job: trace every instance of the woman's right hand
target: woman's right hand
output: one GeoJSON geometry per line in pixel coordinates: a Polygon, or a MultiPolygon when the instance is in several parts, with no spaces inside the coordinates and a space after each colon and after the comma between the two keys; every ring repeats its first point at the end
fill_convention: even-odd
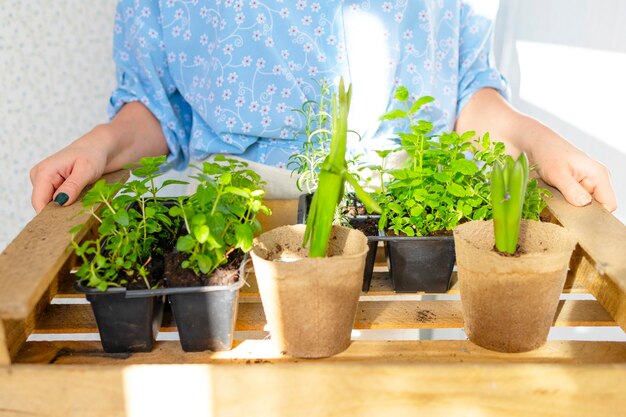
{"type": "Polygon", "coordinates": [[[145,105],[139,102],[131,102],[124,105],[112,121],[98,126],[65,148],[40,162],[31,169],[30,178],[33,186],[32,205],[38,214],[52,200],[62,206],[73,204],[85,186],[98,180],[103,174],[118,170],[130,163],[138,161],[142,157],[168,154],[168,148],[159,122],[145,105]]]}
{"type": "Polygon", "coordinates": [[[105,172],[108,157],[108,153],[105,146],[107,142],[102,136],[107,134],[106,125],[102,125],[97,127],[65,148],[40,162],[31,169],[30,177],[33,188],[32,195],[32,205],[38,214],[48,203],[53,200],[62,206],[72,204],[81,192],[84,187],[100,178],[105,172]]]}

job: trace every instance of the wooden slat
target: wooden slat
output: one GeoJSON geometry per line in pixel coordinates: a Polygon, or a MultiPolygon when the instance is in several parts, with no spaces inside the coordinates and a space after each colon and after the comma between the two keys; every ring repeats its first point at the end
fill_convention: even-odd
{"type": "Polygon", "coordinates": [[[442,416],[558,416],[586,417],[590,416],[621,417],[626,407],[625,365],[486,364],[478,365],[452,364],[368,364],[312,362],[310,363],[238,366],[220,365],[161,365],[92,367],[17,365],[7,369],[0,369],[0,402],[3,412],[10,415],[85,416],[97,417],[102,416],[177,415],[225,417],[253,414],[257,416],[299,416],[314,417],[343,415],[374,416],[386,415],[393,416],[415,415],[442,416]]]}
{"type": "MultiPolygon", "coordinates": [[[[359,303],[354,328],[359,329],[422,329],[445,328],[463,328],[463,322],[460,301],[452,300],[427,301],[364,301],[359,303]]],[[[41,334],[64,333],[97,333],[96,323],[89,305],[73,305],[50,305],[42,318],[37,324],[35,332],[41,334]]],[[[565,300],[560,302],[559,310],[554,325],[559,326],[615,326],[614,322],[598,302],[589,300],[565,300]]],[[[266,324],[262,305],[258,303],[240,303],[236,331],[263,331],[266,324]]],[[[173,323],[166,322],[162,331],[174,331],[173,323]]]]}
{"type": "Polygon", "coordinates": [[[0,366],[10,365],[11,361],[7,340],[5,334],[5,329],[2,320],[0,320],[0,366]]]}
{"type": "MultiPolygon", "coordinates": [[[[541,348],[530,352],[514,354],[505,354],[484,349],[468,341],[425,341],[354,341],[346,351],[338,355],[322,360],[336,362],[376,362],[469,363],[488,363],[492,362],[505,363],[570,363],[574,364],[591,363],[626,363],[626,342],[549,341],[541,348]]],[[[239,364],[297,362],[302,360],[292,358],[280,354],[269,340],[247,340],[236,342],[232,351],[222,352],[204,352],[184,353],[178,341],[163,341],[157,342],[153,351],[148,353],[108,354],[103,353],[100,343],[96,341],[81,342],[75,341],[29,342],[24,346],[15,363],[103,365],[124,364],[162,364],[241,363],[239,364]]]]}
{"type": "Polygon", "coordinates": [[[626,332],[626,226],[604,209],[600,204],[595,201],[587,207],[577,208],[570,205],[557,190],[551,187],[547,187],[554,196],[548,200],[549,208],[554,217],[575,236],[585,254],[577,266],[576,275],[619,324],[626,332]]]}
{"type": "MultiPolygon", "coordinates": [[[[374,271],[369,292],[360,295],[361,300],[366,300],[370,298],[385,296],[390,298],[397,295],[437,295],[437,294],[421,292],[409,293],[395,293],[386,267],[377,267],[374,271]]],[[[258,287],[254,273],[250,270],[246,276],[247,284],[240,291],[240,295],[241,299],[249,302],[261,302],[258,287]]],[[[84,295],[75,291],[73,287],[74,276],[69,274],[65,279],[60,281],[57,297],[62,298],[84,298],[84,295]]],[[[589,292],[583,285],[580,279],[575,279],[572,273],[572,277],[568,279],[563,290],[563,294],[588,294],[589,292]]],[[[450,290],[445,294],[459,294],[459,290],[457,277],[457,273],[453,271],[450,290]]]]}
{"type": "Polygon", "coordinates": [[[260,223],[264,232],[268,231],[280,226],[293,224],[297,224],[297,215],[298,199],[293,200],[268,200],[263,203],[272,210],[272,215],[268,216],[261,214],[258,217],[260,223]]]}
{"type": "MultiPolygon", "coordinates": [[[[0,318],[21,320],[26,318],[33,310],[35,306],[71,253],[69,246],[70,240],[69,229],[77,224],[84,223],[89,227],[83,229],[76,237],[80,240],[92,223],[88,214],[77,215],[81,210],[80,204],[74,204],[68,207],[59,207],[54,203],[50,203],[42,212],[29,222],[20,234],[7,247],[0,256],[0,318]]],[[[124,181],[128,176],[128,171],[121,171],[104,176],[108,181],[114,182],[124,181]]]]}

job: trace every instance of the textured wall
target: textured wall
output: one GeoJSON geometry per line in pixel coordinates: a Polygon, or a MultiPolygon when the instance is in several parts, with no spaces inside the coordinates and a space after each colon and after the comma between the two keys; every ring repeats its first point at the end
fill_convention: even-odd
{"type": "MultiPolygon", "coordinates": [[[[0,167],[0,250],[4,248],[34,214],[30,204],[30,184],[27,173],[31,166],[87,131],[96,124],[106,120],[106,105],[109,93],[113,87],[114,69],[111,58],[112,26],[116,0],[0,0],[0,167]]],[[[626,201],[626,178],[624,154],[542,108],[527,103],[517,94],[524,74],[520,74],[515,43],[519,40],[557,44],[626,53],[626,40],[622,25],[626,18],[626,3],[622,0],[550,0],[506,0],[501,2],[496,49],[503,70],[512,82],[515,103],[523,110],[544,120],[579,146],[605,162],[612,169],[621,204],[620,217],[624,220],[626,201]]],[[[603,109],[596,107],[590,111],[605,111],[607,119],[623,120],[622,107],[603,109]]],[[[581,76],[581,83],[594,83],[596,74],[581,76]]],[[[575,96],[583,103],[597,98],[575,96]]],[[[601,97],[609,92],[595,91],[601,97]]],[[[624,84],[623,77],[614,81],[624,84]]]]}
{"type": "Polygon", "coordinates": [[[116,0],[0,0],[0,218],[0,250],[4,248],[34,214],[30,201],[31,187],[27,172],[35,163],[77,138],[95,125],[106,120],[106,103],[114,82],[114,67],[111,59],[112,29],[116,0]]]}

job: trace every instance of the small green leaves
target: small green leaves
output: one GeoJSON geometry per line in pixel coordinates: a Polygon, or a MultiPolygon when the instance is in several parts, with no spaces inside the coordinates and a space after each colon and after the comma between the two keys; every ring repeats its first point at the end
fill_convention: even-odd
{"type": "MultiPolygon", "coordinates": [[[[401,168],[387,169],[379,166],[372,169],[381,173],[381,177],[386,179],[380,191],[373,196],[383,209],[379,227],[408,235],[407,228],[412,228],[416,236],[427,235],[445,230],[451,230],[460,223],[474,219],[490,219],[492,215],[490,203],[489,170],[495,161],[505,161],[504,146],[501,142],[494,142],[487,133],[480,139],[473,130],[461,134],[454,132],[443,132],[437,135],[432,134],[433,124],[425,120],[416,120],[412,117],[425,105],[434,101],[432,97],[423,97],[417,100],[409,107],[409,94],[404,87],[397,89],[405,110],[393,110],[382,117],[387,120],[405,117],[409,127],[397,133],[401,146],[393,151],[405,151],[409,157],[401,168]]],[[[541,197],[543,192],[535,188],[530,180],[523,210],[523,218],[536,218],[545,205],[541,197]]]]}

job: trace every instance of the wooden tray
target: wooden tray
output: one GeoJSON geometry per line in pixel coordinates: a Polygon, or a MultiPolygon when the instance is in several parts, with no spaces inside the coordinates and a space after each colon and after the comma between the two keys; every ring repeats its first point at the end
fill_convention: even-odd
{"type": "MultiPolygon", "coordinates": [[[[138,415],[193,415],[242,416],[248,414],[310,416],[345,415],[407,415],[420,409],[426,415],[517,416],[570,415],[575,416],[626,415],[626,342],[561,340],[551,341],[536,351],[519,354],[504,354],[485,350],[460,337],[463,321],[456,284],[447,294],[393,294],[384,262],[377,264],[370,292],[361,296],[354,328],[354,342],[345,353],[323,360],[299,360],[279,355],[266,339],[265,320],[252,268],[247,269],[248,286],[242,289],[234,350],[227,352],[184,353],[179,345],[171,315],[167,315],[155,348],[151,353],[106,354],[102,351],[90,305],[72,289],[74,261],[67,232],[73,225],[88,220],[77,205],[61,209],[52,204],[34,219],[0,256],[0,415],[57,415],[61,416],[138,415]],[[422,340],[447,328],[453,340],[422,340]]],[[[579,210],[568,205],[557,191],[551,190],[555,196],[548,202],[552,220],[565,226],[580,239],[553,326],[561,328],[626,326],[626,227],[595,203],[579,210]]],[[[295,222],[297,200],[269,201],[275,215],[262,221],[265,229],[295,222]]],[[[110,181],[124,181],[128,173],[120,172],[108,175],[110,181]]]]}

